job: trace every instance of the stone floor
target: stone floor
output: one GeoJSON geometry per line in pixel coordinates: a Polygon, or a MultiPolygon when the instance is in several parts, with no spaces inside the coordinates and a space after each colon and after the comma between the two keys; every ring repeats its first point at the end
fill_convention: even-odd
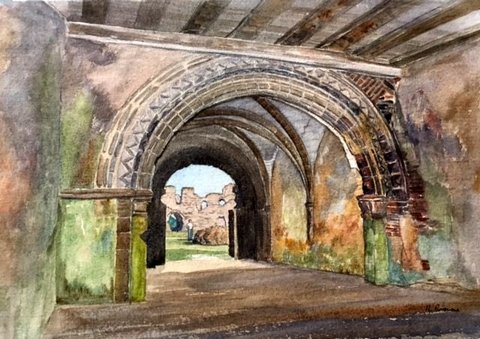
{"type": "Polygon", "coordinates": [[[416,336],[426,334],[469,338],[480,337],[480,294],[466,291],[436,291],[426,288],[377,287],[366,283],[359,277],[242,261],[229,261],[199,258],[188,262],[176,262],[155,270],[148,270],[148,281],[147,301],[142,303],[77,306],[59,306],[52,315],[45,333],[46,338],[102,338],[219,337],[299,337],[388,337],[405,335],[416,336]]]}

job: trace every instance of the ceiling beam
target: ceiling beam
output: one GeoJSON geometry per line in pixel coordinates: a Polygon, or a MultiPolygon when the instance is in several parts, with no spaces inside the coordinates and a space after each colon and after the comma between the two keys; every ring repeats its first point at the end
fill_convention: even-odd
{"type": "Polygon", "coordinates": [[[138,9],[134,27],[139,29],[152,30],[157,29],[161,19],[164,15],[167,7],[171,0],[162,1],[154,0],[145,0],[141,1],[138,9]]]}
{"type": "Polygon", "coordinates": [[[261,0],[259,4],[245,17],[240,22],[238,26],[227,35],[227,37],[240,39],[251,40],[255,39],[271,22],[286,10],[291,7],[293,0],[261,0]]]}
{"type": "Polygon", "coordinates": [[[402,26],[385,35],[369,44],[358,49],[353,52],[356,55],[372,57],[378,56],[384,52],[402,44],[411,39],[419,35],[458,18],[467,15],[473,11],[480,9],[480,1],[465,0],[445,8],[441,7],[437,8],[402,26]]]}
{"type": "Polygon", "coordinates": [[[230,0],[208,0],[198,7],[182,30],[183,33],[196,34],[201,34],[207,31],[210,27],[230,3],[230,0]]]}
{"type": "Polygon", "coordinates": [[[444,50],[453,48],[475,40],[480,39],[480,23],[468,29],[460,32],[456,32],[435,40],[425,45],[420,48],[394,58],[390,61],[392,65],[399,66],[404,66],[414,61],[416,61],[444,50]]]}
{"type": "Polygon", "coordinates": [[[419,4],[422,0],[385,0],[363,15],[354,20],[349,24],[333,34],[316,46],[316,48],[327,47],[338,50],[346,50],[352,45],[358,42],[368,35],[406,11],[419,4]]]}
{"type": "Polygon", "coordinates": [[[82,20],[87,21],[85,22],[100,24],[104,24],[107,15],[109,0],[84,0],[82,4],[82,20]]]}
{"type": "Polygon", "coordinates": [[[353,6],[359,3],[362,0],[329,0],[322,3],[315,9],[311,13],[307,15],[275,42],[276,44],[289,45],[293,45],[297,46],[302,44],[307,41],[327,23],[331,22],[335,17],[343,13],[353,6]]]}
{"type": "Polygon", "coordinates": [[[172,50],[178,50],[196,53],[253,57],[295,63],[310,66],[343,70],[388,77],[397,77],[402,75],[399,68],[366,61],[359,58],[348,56],[343,53],[332,51],[324,51],[298,47],[289,47],[242,40],[192,35],[177,33],[167,33],[144,31],[135,29],[74,22],[69,22],[68,27],[68,37],[72,39],[80,39],[94,41],[103,43],[132,45],[172,50]]]}

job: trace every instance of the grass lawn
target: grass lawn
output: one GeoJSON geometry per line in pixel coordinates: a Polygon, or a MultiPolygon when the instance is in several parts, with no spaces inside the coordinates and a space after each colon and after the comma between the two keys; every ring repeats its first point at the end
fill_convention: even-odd
{"type": "Polygon", "coordinates": [[[193,256],[208,256],[226,259],[232,259],[228,254],[228,245],[210,246],[193,244],[187,241],[187,232],[167,232],[166,237],[166,261],[188,260],[193,259],[193,256]]]}

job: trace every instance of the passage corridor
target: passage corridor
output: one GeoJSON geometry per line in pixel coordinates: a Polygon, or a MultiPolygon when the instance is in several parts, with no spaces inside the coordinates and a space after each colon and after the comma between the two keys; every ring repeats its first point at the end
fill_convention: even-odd
{"type": "MultiPolygon", "coordinates": [[[[359,277],[244,261],[228,261],[217,259],[199,259],[182,262],[172,262],[163,267],[148,271],[148,293],[146,303],[128,304],[58,306],[51,318],[45,334],[47,338],[86,337],[117,338],[200,337],[253,336],[275,337],[291,331],[294,337],[313,333],[313,337],[329,337],[328,331],[319,333],[323,328],[338,331],[347,331],[346,324],[351,323],[350,332],[341,332],[343,337],[355,333],[355,321],[365,322],[367,316],[378,328],[394,321],[398,323],[408,318],[401,315],[412,315],[423,323],[429,322],[421,317],[433,318],[446,317],[463,317],[472,330],[480,332],[480,317],[472,311],[480,305],[479,294],[453,289],[449,291],[435,291],[424,285],[417,288],[377,287],[364,282],[363,278],[359,277]],[[384,318],[380,322],[374,318],[384,318]]],[[[444,320],[436,320],[447,326],[444,320]]],[[[463,324],[458,318],[455,324],[463,324]]]]}

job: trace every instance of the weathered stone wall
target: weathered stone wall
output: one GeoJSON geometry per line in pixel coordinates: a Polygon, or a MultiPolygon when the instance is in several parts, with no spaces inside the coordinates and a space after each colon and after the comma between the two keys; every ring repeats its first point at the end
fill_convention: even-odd
{"type": "Polygon", "coordinates": [[[62,200],[60,206],[60,227],[57,238],[57,302],[62,303],[84,303],[108,301],[113,301],[113,284],[115,273],[115,252],[116,246],[117,200],[62,200]]]}
{"type": "Polygon", "coordinates": [[[364,271],[364,243],[362,219],[356,196],[361,195],[361,179],[357,169],[351,168],[340,140],[329,131],[325,131],[321,139],[318,149],[315,163],[312,195],[313,201],[313,222],[310,242],[307,238],[308,234],[306,208],[306,191],[299,174],[281,151],[275,161],[272,173],[271,221],[272,225],[272,255],[274,261],[322,270],[362,275],[364,271]]]}
{"type": "Polygon", "coordinates": [[[430,261],[430,270],[426,277],[446,282],[458,282],[469,287],[480,287],[480,249],[478,245],[480,241],[480,153],[478,149],[480,142],[480,98],[479,94],[480,82],[480,44],[477,42],[415,63],[405,70],[405,75],[400,83],[399,94],[408,135],[414,146],[414,153],[419,165],[419,171],[425,181],[426,195],[429,216],[432,221],[432,230],[420,236],[419,247],[422,257],[430,261]]]}
{"type": "Polygon", "coordinates": [[[180,63],[189,54],[176,51],[171,51],[142,47],[118,45],[109,45],[74,39],[69,39],[65,47],[64,70],[62,89],[62,163],[63,170],[62,188],[90,188],[94,186],[94,181],[98,164],[98,156],[104,141],[105,135],[121,107],[126,104],[133,94],[154,76],[176,63],[180,63]]]}
{"type": "Polygon", "coordinates": [[[201,197],[194,193],[194,189],[186,187],[182,188],[180,196],[176,194],[176,188],[173,186],[167,186],[161,200],[167,207],[166,213],[167,221],[171,214],[176,212],[180,214],[183,218],[184,225],[183,230],[185,231],[189,219],[191,219],[195,231],[216,225],[221,226],[228,227],[228,211],[234,209],[236,204],[235,201],[234,184],[228,184],[223,189],[221,194],[217,193],[208,193],[205,197],[201,197]],[[221,200],[225,204],[220,204],[221,200]]]}
{"type": "Polygon", "coordinates": [[[275,161],[272,172],[271,205],[272,243],[272,258],[274,261],[304,266],[306,264],[304,258],[308,252],[307,235],[307,220],[305,204],[306,202],[306,192],[300,174],[283,152],[279,152],[275,161]]]}
{"type": "Polygon", "coordinates": [[[43,2],[8,2],[0,6],[0,204],[0,249],[2,256],[0,267],[0,338],[38,338],[42,330],[55,305],[55,230],[60,179],[60,88],[65,31],[64,22],[43,2]]]}
{"type": "Polygon", "coordinates": [[[313,250],[318,255],[319,268],[323,270],[362,275],[364,271],[364,248],[363,225],[360,211],[356,197],[362,194],[361,179],[357,169],[351,168],[339,139],[331,133],[326,133],[319,146],[315,167],[313,195],[314,217],[313,242],[313,250]]]}

